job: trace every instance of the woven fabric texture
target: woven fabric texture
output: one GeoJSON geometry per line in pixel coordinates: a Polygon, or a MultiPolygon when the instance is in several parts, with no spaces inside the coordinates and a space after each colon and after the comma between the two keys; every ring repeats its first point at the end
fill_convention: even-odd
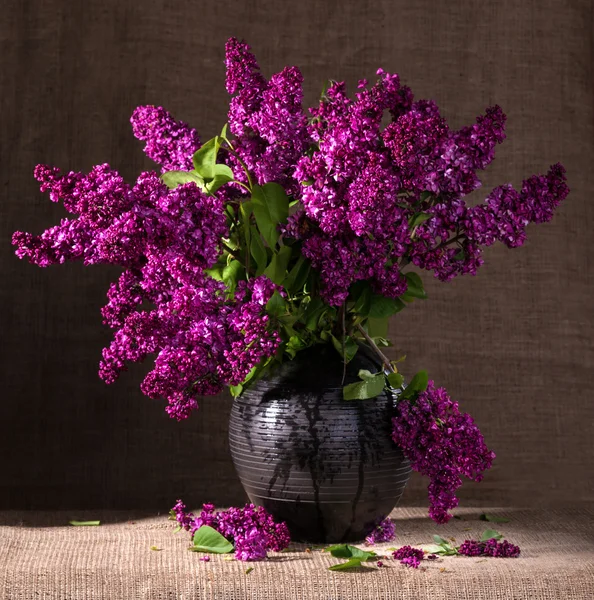
{"type": "MultiPolygon", "coordinates": [[[[56,599],[65,600],[121,599],[246,600],[387,600],[391,599],[432,600],[586,600],[594,597],[594,514],[591,510],[539,511],[489,509],[488,514],[507,515],[509,523],[493,525],[511,542],[521,546],[521,556],[515,559],[448,557],[434,561],[424,560],[418,570],[407,568],[391,558],[384,559],[385,566],[352,573],[328,572],[328,566],[341,562],[316,549],[307,553],[302,545],[291,547],[290,551],[271,555],[266,562],[244,563],[211,554],[209,563],[200,562],[200,554],[187,551],[189,537],[187,533],[173,534],[173,524],[164,517],[142,517],[136,513],[76,513],[77,518],[104,519],[99,527],[68,527],[67,522],[74,515],[64,512],[48,513],[0,512],[0,597],[4,600],[56,599]]],[[[457,511],[461,517],[440,528],[430,522],[422,508],[402,508],[393,512],[397,530],[397,540],[392,544],[380,544],[374,549],[381,554],[391,546],[432,544],[433,533],[455,538],[457,542],[476,537],[494,524],[477,520],[479,513],[468,510],[457,511]]]]}
{"type": "MultiPolygon", "coordinates": [[[[15,229],[40,232],[65,214],[38,191],[31,170],[40,161],[79,171],[107,160],[130,180],[152,166],[132,134],[128,119],[137,104],[163,104],[177,117],[195,125],[205,140],[221,130],[229,100],[224,88],[224,42],[231,34],[250,41],[267,76],[293,63],[305,73],[306,105],[314,105],[326,78],[345,80],[353,92],[359,77],[373,78],[378,66],[400,75],[419,98],[434,98],[454,128],[470,123],[489,105],[499,103],[508,115],[508,138],[484,176],[484,191],[507,181],[519,186],[523,177],[544,171],[557,160],[566,165],[572,193],[552,223],[530,228],[526,246],[513,252],[501,247],[488,249],[481,274],[442,285],[425,277],[430,298],[395,316],[390,328],[396,347],[408,355],[403,371],[407,377],[423,367],[474,415],[498,458],[483,484],[464,487],[462,504],[557,505],[594,500],[594,479],[587,476],[594,453],[594,380],[593,257],[594,190],[593,5],[592,0],[414,0],[304,0],[293,4],[274,0],[206,0],[190,3],[179,0],[3,0],[0,24],[0,267],[2,275],[0,290],[0,390],[0,508],[163,508],[181,496],[188,502],[240,503],[244,496],[231,464],[226,436],[230,397],[204,398],[199,413],[182,425],[167,419],[161,403],[144,398],[138,388],[144,368],[134,367],[110,388],[96,377],[100,351],[110,338],[98,312],[117,270],[70,265],[42,270],[16,260],[8,240],[15,229]]],[[[413,477],[402,503],[417,504],[424,498],[426,481],[413,477]]]]}

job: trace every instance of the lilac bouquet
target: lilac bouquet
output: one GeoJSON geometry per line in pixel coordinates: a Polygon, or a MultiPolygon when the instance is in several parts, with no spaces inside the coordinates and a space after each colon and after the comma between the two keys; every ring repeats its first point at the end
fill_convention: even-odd
{"type": "Polygon", "coordinates": [[[344,387],[346,400],[374,398],[387,387],[398,396],[393,436],[418,470],[430,477],[431,516],[440,523],[448,519],[462,475],[478,480],[494,459],[472,419],[421,371],[405,386],[395,362],[385,357],[388,318],[426,295],[419,272],[426,270],[442,281],[476,272],[483,262],[482,249],[499,241],[511,248],[523,245],[528,224],[547,222],[568,193],[564,168],[559,164],[524,181],[520,191],[507,184],[493,189],[479,206],[468,206],[463,197],[481,186],[477,173],[493,160],[496,145],[504,140],[505,116],[499,106],[490,107],[472,125],[451,131],[432,100],[416,100],[397,75],[378,70],[375,84],[360,80],[355,98],[348,97],[344,84],[330,80],[316,108],[302,109],[302,75],[296,67],[287,67],[266,81],[248,45],[233,38],[226,45],[227,88],[230,95],[229,122],[217,136],[201,144],[197,131],[156,106],[140,106],[131,117],[134,135],[145,143],[145,153],[159,165],[161,172],[144,172],[132,186],[107,164],[96,166],[87,174],[38,165],[33,173],[44,191],[73,215],[38,236],[17,231],[12,239],[18,256],[43,267],[72,260],[119,265],[124,270],[108,291],[102,319],[115,332],[111,345],[104,349],[99,376],[112,384],[129,363],[154,355],[154,366],[140,386],[146,396],[166,399],[168,414],[181,421],[197,408],[199,396],[216,394],[228,386],[234,395],[280,363],[317,344],[332,344],[347,363],[364,342],[376,352],[384,366],[378,373],[360,372],[361,381],[344,387]],[[381,127],[384,114],[390,115],[389,125],[381,127]]]}

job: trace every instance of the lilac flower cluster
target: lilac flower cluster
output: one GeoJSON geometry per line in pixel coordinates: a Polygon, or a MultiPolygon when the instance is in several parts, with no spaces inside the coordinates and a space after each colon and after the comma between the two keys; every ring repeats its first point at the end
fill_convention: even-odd
{"type": "Polygon", "coordinates": [[[366,538],[366,542],[371,545],[377,543],[381,543],[393,541],[395,538],[395,527],[394,523],[390,518],[386,518],[379,523],[371,533],[366,538]]]}
{"type": "Polygon", "coordinates": [[[393,420],[393,439],[409,459],[414,469],[430,478],[428,489],[430,503],[429,516],[438,523],[446,523],[452,516],[447,512],[459,504],[455,493],[462,483],[461,475],[480,482],[484,471],[491,467],[495,454],[486,447],[483,437],[470,415],[460,412],[457,403],[452,401],[444,388],[436,388],[433,381],[429,381],[426,391],[419,393],[416,399],[399,400],[397,404],[397,415],[393,420]]]}
{"type": "Polygon", "coordinates": [[[163,107],[147,106],[139,106],[134,110],[131,120],[134,135],[138,139],[146,142],[144,150],[146,155],[162,167],[162,172],[173,170],[181,170],[188,171],[193,168],[192,156],[200,146],[200,141],[197,131],[183,122],[178,122],[163,107]]]}
{"type": "Polygon", "coordinates": [[[192,536],[202,525],[208,525],[216,530],[235,545],[235,556],[238,560],[247,561],[265,560],[268,551],[279,552],[288,547],[290,540],[289,532],[285,523],[276,523],[271,515],[262,507],[257,507],[252,504],[247,504],[242,508],[233,507],[222,511],[216,512],[213,504],[204,504],[201,513],[197,516],[187,511],[184,503],[180,499],[172,509],[172,514],[182,528],[190,532],[192,536]]]}
{"type": "MultiPolygon", "coordinates": [[[[277,287],[264,276],[240,283],[235,298],[228,299],[224,284],[207,276],[203,270],[213,265],[221,251],[221,238],[228,235],[223,202],[219,197],[206,195],[191,183],[169,190],[155,173],[143,173],[132,188],[107,165],[95,166],[88,175],[77,173],[60,174],[58,169],[39,165],[34,174],[53,201],[63,200],[64,207],[77,217],[65,220],[38,236],[16,231],[13,237],[17,255],[43,267],[72,260],[81,260],[87,265],[100,263],[118,265],[125,269],[118,281],[110,286],[107,305],[102,310],[105,323],[115,331],[113,343],[104,349],[99,374],[108,383],[113,383],[128,362],[139,362],[152,354],[156,355],[154,368],[147,374],[141,386],[142,391],[151,398],[165,398],[168,402],[167,412],[177,420],[186,418],[197,405],[197,395],[218,393],[227,385],[239,385],[254,366],[275,353],[280,343],[279,333],[271,329],[264,306],[277,287]],[[143,309],[144,302],[153,305],[152,309],[143,309]]],[[[172,147],[176,147],[180,139],[172,138],[172,147]]]]}
{"type": "Polygon", "coordinates": [[[433,101],[414,101],[410,89],[401,86],[398,77],[379,70],[377,82],[371,87],[363,80],[353,101],[348,97],[343,83],[333,83],[325,93],[318,108],[312,109],[308,130],[313,150],[300,157],[293,175],[299,183],[298,193],[303,209],[285,229],[285,236],[303,240],[303,253],[321,274],[321,294],[330,305],[339,306],[347,298],[351,284],[359,280],[368,280],[376,292],[395,299],[406,291],[406,282],[399,271],[408,262],[431,271],[444,282],[460,274],[475,274],[482,263],[481,245],[489,245],[497,240],[512,246],[522,243],[525,227],[531,222],[544,222],[568,193],[563,167],[555,164],[546,176],[535,176],[524,182],[521,194],[507,186],[494,190],[479,208],[469,208],[462,197],[481,186],[476,172],[483,169],[493,160],[496,145],[504,140],[505,116],[499,106],[490,107],[473,125],[452,132],[433,101]],[[383,113],[387,110],[392,114],[393,121],[382,131],[380,126],[383,113]],[[428,219],[411,227],[414,217],[423,213],[428,219]]]}
{"type": "Polygon", "coordinates": [[[409,545],[404,546],[393,552],[393,558],[400,561],[400,563],[406,566],[414,568],[418,568],[420,564],[424,557],[424,551],[421,549],[414,548],[409,545]]]}
{"type": "MultiPolygon", "coordinates": [[[[303,88],[303,76],[297,67],[287,67],[267,81],[261,74],[257,61],[246,43],[231,37],[226,44],[227,90],[232,96],[228,115],[230,130],[235,136],[234,150],[237,156],[230,156],[229,161],[232,165],[237,163],[237,157],[243,161],[258,183],[275,182],[285,186],[289,193],[297,193],[297,188],[291,175],[297,161],[310,144],[306,126],[306,118],[302,108],[303,88]]],[[[239,178],[241,169],[236,169],[239,178]]]]}
{"type": "MultiPolygon", "coordinates": [[[[285,339],[302,335],[301,302],[318,293],[331,306],[341,306],[355,291],[353,284],[365,280],[376,294],[399,299],[409,286],[402,267],[411,264],[445,281],[462,274],[474,274],[483,262],[481,249],[498,241],[512,248],[523,244],[528,224],[547,222],[568,193],[564,168],[559,164],[524,181],[520,192],[509,185],[497,186],[479,206],[467,206],[464,196],[481,186],[477,173],[493,160],[496,146],[504,140],[505,115],[497,105],[490,108],[471,125],[452,131],[433,101],[416,100],[397,75],[378,70],[376,83],[360,82],[354,98],[348,97],[344,83],[332,82],[308,116],[303,110],[302,74],[290,66],[266,80],[247,44],[232,37],[226,44],[226,86],[230,95],[229,134],[215,159],[231,167],[235,180],[210,194],[190,182],[169,191],[155,172],[143,173],[132,186],[105,163],[84,174],[38,165],[34,175],[54,203],[60,201],[72,216],[38,236],[17,231],[12,238],[18,256],[42,267],[80,259],[85,265],[102,263],[121,266],[124,272],[109,288],[102,319],[114,332],[114,340],[103,352],[99,375],[109,384],[131,363],[155,355],[154,366],[140,386],[148,397],[167,399],[169,415],[182,420],[196,407],[199,395],[216,394],[226,385],[238,386],[254,368],[281,353],[280,319],[269,317],[265,306],[276,290],[286,298],[287,291],[260,273],[271,264],[277,248],[259,248],[251,232],[261,235],[257,215],[243,214],[252,184],[282,184],[294,209],[287,223],[266,223],[281,230],[280,246],[292,249],[287,272],[296,267],[299,251],[320,277],[311,277],[286,305],[291,313],[283,324],[285,339]],[[232,285],[206,273],[216,264],[222,270],[232,262],[245,263],[232,285]],[[391,122],[381,127],[386,113],[391,122]]],[[[430,477],[431,516],[439,522],[447,522],[462,475],[478,480],[493,458],[471,418],[460,412],[445,392],[431,385],[416,401],[401,401],[392,436],[408,455],[414,467],[430,477]]],[[[201,147],[198,133],[160,107],[140,106],[131,117],[134,135],[145,143],[145,153],[160,165],[162,172],[193,169],[192,155],[201,147]]],[[[325,339],[317,331],[305,334],[307,344],[325,339]]],[[[360,317],[349,307],[341,314],[352,322],[360,317]]],[[[388,534],[387,524],[377,538],[388,534]]]]}
{"type": "Polygon", "coordinates": [[[458,550],[459,554],[471,557],[486,556],[492,557],[515,558],[520,555],[520,547],[510,543],[506,540],[500,542],[495,539],[490,539],[484,542],[472,540],[465,540],[458,550]]]}

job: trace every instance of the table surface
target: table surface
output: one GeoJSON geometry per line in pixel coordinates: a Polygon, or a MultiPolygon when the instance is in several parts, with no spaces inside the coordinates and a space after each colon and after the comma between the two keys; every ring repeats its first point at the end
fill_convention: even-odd
{"type": "Polygon", "coordinates": [[[385,566],[354,572],[331,572],[327,567],[340,561],[316,549],[308,551],[304,545],[292,545],[289,551],[271,555],[265,562],[243,563],[226,556],[211,555],[209,563],[200,561],[200,554],[187,551],[190,536],[185,532],[174,534],[174,525],[166,516],[136,512],[0,512],[0,597],[7,600],[48,598],[71,599],[120,599],[151,598],[230,600],[330,600],[411,598],[487,600],[500,599],[581,600],[594,598],[594,510],[590,507],[562,510],[534,510],[505,508],[459,509],[449,524],[438,526],[426,517],[426,508],[398,508],[391,515],[396,524],[397,538],[393,543],[375,546],[376,552],[389,554],[387,547],[409,544],[415,546],[431,544],[433,534],[455,539],[457,544],[468,538],[476,539],[487,528],[497,529],[511,542],[521,546],[521,556],[517,559],[452,557],[423,562],[420,569],[410,569],[389,558],[384,561],[385,566]],[[481,512],[508,517],[509,523],[488,523],[478,519],[481,512]],[[68,525],[70,519],[101,520],[99,527],[76,527],[68,525]]]}

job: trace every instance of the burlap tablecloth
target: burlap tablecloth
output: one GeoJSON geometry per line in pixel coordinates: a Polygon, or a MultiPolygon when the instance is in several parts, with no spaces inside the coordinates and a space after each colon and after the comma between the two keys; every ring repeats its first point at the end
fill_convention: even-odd
{"type": "Polygon", "coordinates": [[[487,600],[538,599],[594,599],[594,510],[584,509],[537,511],[513,509],[487,509],[488,514],[506,515],[511,521],[501,524],[486,523],[478,519],[480,511],[464,508],[456,513],[461,517],[440,528],[429,520],[424,508],[398,508],[392,515],[396,522],[398,537],[395,543],[377,546],[378,553],[391,546],[429,544],[434,533],[461,540],[478,536],[488,527],[497,529],[523,550],[518,559],[448,557],[434,561],[425,561],[419,570],[409,569],[390,559],[384,561],[385,567],[355,573],[331,572],[326,568],[339,561],[315,549],[307,553],[303,545],[292,547],[290,551],[272,555],[266,562],[243,563],[221,556],[212,556],[209,563],[199,561],[201,555],[187,551],[189,540],[187,533],[173,534],[173,524],[164,516],[120,512],[78,513],[0,512],[0,595],[7,600],[48,598],[71,599],[111,599],[160,598],[226,600],[327,600],[411,598],[487,600]],[[100,527],[72,527],[67,522],[74,517],[82,519],[101,519],[100,527]]]}

